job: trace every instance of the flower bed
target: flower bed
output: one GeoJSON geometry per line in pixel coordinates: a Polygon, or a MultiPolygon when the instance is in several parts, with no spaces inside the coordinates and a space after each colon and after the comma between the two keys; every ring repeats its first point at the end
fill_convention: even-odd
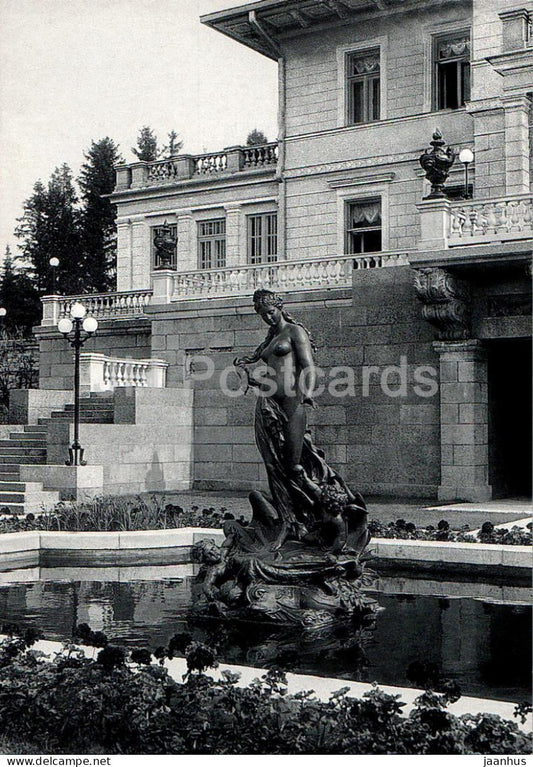
{"type": "MultiPolygon", "coordinates": [[[[442,680],[439,692],[428,690],[420,695],[408,716],[401,715],[404,704],[399,695],[388,695],[376,686],[359,699],[347,697],[347,687],[333,694],[328,702],[319,701],[309,692],[288,695],[285,674],[274,669],[245,687],[237,687],[238,674],[223,670],[219,682],[202,673],[216,662],[216,651],[181,634],[173,638],[167,648],[158,648],[155,654],[161,665],[154,664],[148,650],[134,650],[128,655],[124,649],[107,644],[105,636],[80,625],[77,638],[101,647],[96,660],[88,659],[78,646],[70,645],[51,659],[31,649],[37,632],[22,634],[11,627],[11,636],[0,644],[0,738],[17,737],[52,753],[199,754],[530,754],[533,740],[514,723],[493,714],[454,715],[445,708],[460,696],[454,686],[442,680]],[[164,659],[183,651],[189,668],[182,685],[171,678],[163,666],[164,659]]],[[[516,714],[524,722],[531,706],[524,704],[517,706],[516,714]]]]}
{"type": "MultiPolygon", "coordinates": [[[[0,533],[19,532],[38,530],[84,532],[102,532],[171,529],[187,527],[221,528],[224,521],[236,518],[225,506],[218,509],[212,507],[201,509],[193,504],[190,509],[166,502],[164,496],[153,496],[148,499],[140,497],[105,496],[86,503],[58,503],[53,510],[39,515],[29,514],[23,517],[0,511],[0,533]]],[[[526,527],[497,528],[490,522],[486,522],[475,536],[466,524],[461,530],[452,530],[447,520],[441,520],[436,527],[429,525],[423,528],[418,527],[413,523],[400,519],[386,525],[376,520],[369,521],[369,529],[373,538],[434,541],[444,541],[514,545],[532,545],[531,523],[526,527]]],[[[241,515],[238,521],[247,526],[248,521],[241,515]]]]}

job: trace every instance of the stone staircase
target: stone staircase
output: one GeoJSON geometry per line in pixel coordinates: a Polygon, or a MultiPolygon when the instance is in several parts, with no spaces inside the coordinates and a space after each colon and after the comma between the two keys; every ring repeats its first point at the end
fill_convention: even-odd
{"type": "MultiPolygon", "coordinates": [[[[105,393],[92,393],[87,397],[80,398],[80,423],[105,423],[110,424],[114,422],[114,410],[113,395],[105,393]]],[[[47,424],[50,420],[54,421],[58,420],[73,421],[74,409],[74,404],[68,404],[60,411],[51,412],[51,419],[44,418],[39,419],[39,424],[43,425],[47,424]]]]}
{"type": "MultiPolygon", "coordinates": [[[[7,508],[10,512],[22,514],[40,512],[43,507],[50,508],[59,501],[59,492],[50,490],[44,490],[42,483],[20,481],[20,465],[39,464],[43,465],[47,463],[47,425],[58,420],[72,422],[73,418],[74,405],[69,404],[59,411],[52,412],[49,418],[39,418],[37,425],[23,425],[23,431],[10,432],[9,439],[0,440],[0,513],[7,508]]],[[[104,423],[109,424],[114,422],[113,395],[92,393],[89,397],[83,397],[80,401],[80,423],[104,423]]]]}
{"type": "Polygon", "coordinates": [[[12,432],[7,440],[0,440],[0,511],[7,508],[10,512],[24,514],[30,512],[40,511],[42,506],[49,507],[59,501],[59,495],[56,491],[44,491],[41,483],[33,482],[21,482],[20,477],[20,466],[30,464],[46,464],[46,427],[35,425],[25,425],[22,432],[12,432]]]}

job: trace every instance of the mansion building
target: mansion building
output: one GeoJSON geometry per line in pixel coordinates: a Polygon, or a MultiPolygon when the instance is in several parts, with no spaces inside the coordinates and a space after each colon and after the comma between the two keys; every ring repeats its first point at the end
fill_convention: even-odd
{"type": "MultiPolygon", "coordinates": [[[[309,418],[314,440],[351,486],[368,495],[469,502],[531,494],[531,340],[533,7],[516,0],[260,0],[202,17],[200,22],[278,63],[279,75],[278,140],[261,146],[233,146],[202,155],[177,154],[158,161],[118,165],[113,199],[118,213],[117,293],[78,297],[99,321],[98,334],[84,345],[82,390],[114,401],[113,423],[87,425],[87,464],[102,464],[101,490],[117,492],[188,488],[248,490],[266,484],[253,435],[254,395],[230,397],[221,390],[220,376],[234,358],[253,351],[267,334],[250,301],[255,288],[270,287],[281,294],[291,315],[311,330],[317,345],[316,362],[328,377],[338,365],[353,370],[353,391],[342,398],[326,386],[309,418]],[[441,195],[421,157],[450,157],[456,155],[441,195]],[[145,431],[126,432],[140,421],[124,416],[129,407],[144,415],[145,431]],[[211,378],[199,372],[207,357],[215,363],[211,378]],[[157,430],[159,422],[173,425],[163,443],[157,430]],[[466,168],[457,155],[466,148],[471,152],[466,168]]],[[[43,322],[35,331],[40,344],[40,390],[55,402],[72,389],[72,353],[56,328],[76,297],[47,296],[43,301],[43,322]]]]}

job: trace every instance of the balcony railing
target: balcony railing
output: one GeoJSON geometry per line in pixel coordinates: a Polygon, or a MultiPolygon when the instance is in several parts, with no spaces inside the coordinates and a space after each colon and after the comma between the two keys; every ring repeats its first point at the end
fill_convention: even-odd
{"type": "Polygon", "coordinates": [[[83,352],[80,355],[80,380],[82,388],[86,391],[95,392],[109,391],[123,387],[143,387],[166,388],[166,372],[168,365],[168,361],[157,359],[135,359],[111,357],[99,353],[83,352]]]}
{"type": "Polygon", "coordinates": [[[235,146],[216,152],[197,155],[182,155],[153,162],[140,162],[116,167],[117,181],[116,191],[127,189],[168,184],[199,177],[215,177],[220,174],[237,172],[247,170],[267,168],[275,168],[278,160],[278,145],[276,141],[268,144],[252,147],[235,146]]]}
{"type": "Polygon", "coordinates": [[[364,269],[408,265],[407,254],[392,252],[378,252],[361,255],[343,255],[295,261],[282,261],[263,264],[208,270],[198,270],[182,273],[176,273],[172,277],[171,301],[190,300],[196,298],[218,298],[228,296],[243,296],[250,295],[257,289],[262,287],[275,289],[281,292],[351,287],[354,269],[364,269]]]}
{"type": "Polygon", "coordinates": [[[477,201],[467,201],[455,202],[450,205],[450,225],[448,242],[450,246],[477,244],[503,240],[514,240],[528,238],[533,235],[533,198],[531,194],[517,196],[477,201]]]}
{"type": "Polygon", "coordinates": [[[42,298],[43,310],[43,319],[42,324],[47,326],[56,325],[61,317],[68,316],[72,305],[77,302],[81,303],[87,308],[87,314],[95,317],[100,320],[109,319],[131,318],[144,316],[144,309],[152,300],[152,290],[146,290],[118,292],[98,294],[85,294],[73,296],[46,296],[42,298]]]}

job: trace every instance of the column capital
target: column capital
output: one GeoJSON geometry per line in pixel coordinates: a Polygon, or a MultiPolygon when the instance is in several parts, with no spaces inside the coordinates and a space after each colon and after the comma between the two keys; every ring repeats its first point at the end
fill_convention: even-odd
{"type": "Polygon", "coordinates": [[[469,339],[461,341],[435,341],[432,345],[434,350],[440,355],[446,355],[455,356],[459,355],[463,357],[467,356],[481,358],[486,357],[486,349],[482,341],[478,339],[469,339]]]}

